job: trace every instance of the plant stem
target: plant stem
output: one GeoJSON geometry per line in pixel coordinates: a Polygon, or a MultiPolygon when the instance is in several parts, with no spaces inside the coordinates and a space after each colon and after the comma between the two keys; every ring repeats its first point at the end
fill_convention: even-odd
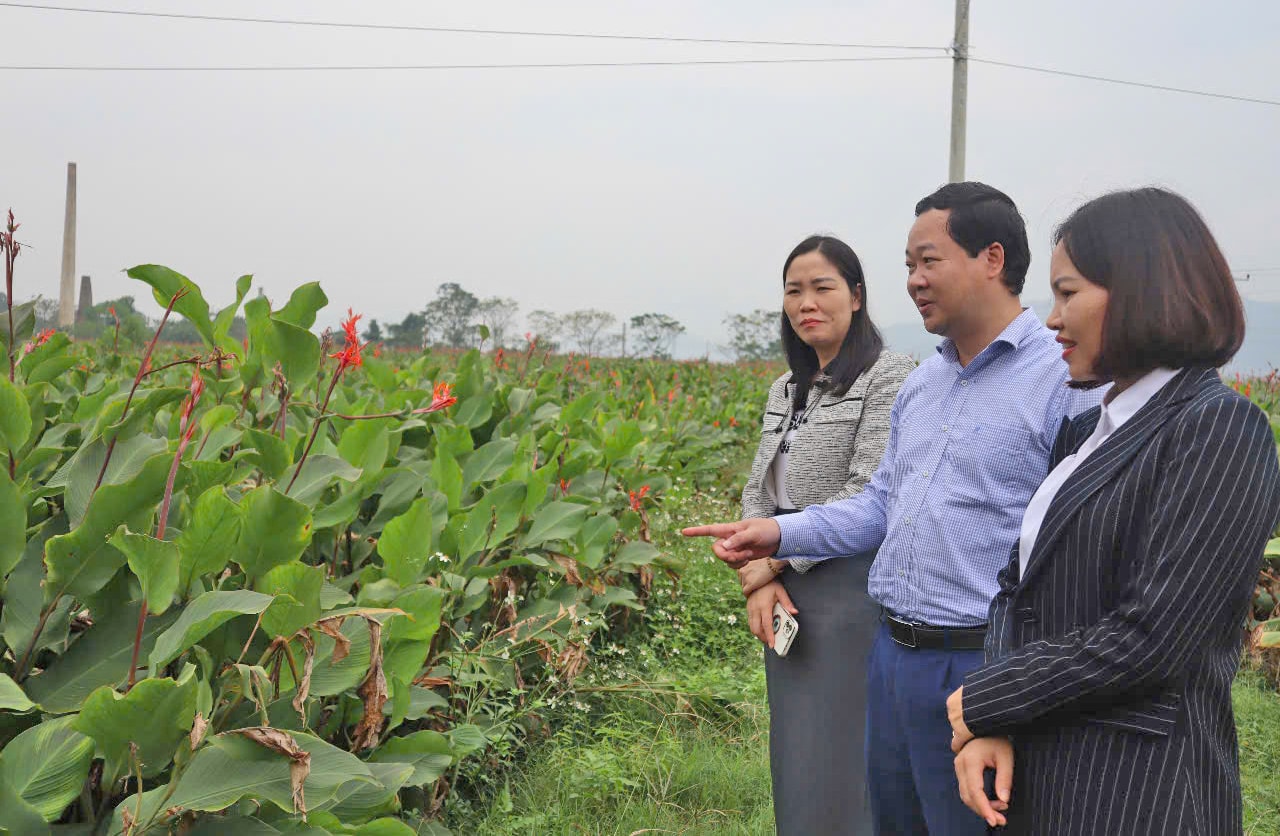
{"type": "MultiPolygon", "coordinates": [[[[126,417],[137,389],[146,373],[150,358],[160,335],[176,303],[187,294],[185,290],[179,290],[171,299],[153,336],[145,351],[122,411],[120,421],[126,417]]],[[[109,443],[106,454],[95,484],[91,497],[101,485],[116,445],[118,437],[118,432],[109,443]]]]}
{"type": "Polygon", "coordinates": [[[340,363],[336,369],[332,378],[320,409],[321,413],[314,422],[312,430],[303,454],[298,463],[291,479],[284,492],[287,495],[297,479],[315,441],[321,424],[326,417],[325,413],[334,390],[342,374],[343,367],[340,363]]]}
{"type": "Polygon", "coordinates": [[[28,647],[25,652],[17,670],[17,681],[22,681],[27,675],[37,642],[50,616],[63,595],[59,593],[51,603],[42,611],[28,647]]]}
{"type": "Polygon", "coordinates": [[[132,652],[129,674],[126,689],[126,693],[131,690],[136,681],[136,675],[141,644],[144,632],[148,608],[148,603],[144,598],[140,603],[140,609],[132,652]]]}

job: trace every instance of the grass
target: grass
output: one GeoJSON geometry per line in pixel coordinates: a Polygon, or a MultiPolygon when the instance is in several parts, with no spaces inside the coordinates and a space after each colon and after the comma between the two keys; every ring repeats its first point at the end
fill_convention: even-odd
{"type": "Polygon", "coordinates": [[[1241,778],[1244,789],[1244,832],[1250,836],[1280,836],[1280,695],[1268,689],[1260,677],[1245,670],[1238,678],[1232,691],[1240,745],[1241,778]]]}
{"type": "MultiPolygon", "coordinates": [[[[558,731],[507,777],[500,790],[470,821],[451,822],[457,832],[502,836],[531,833],[603,836],[652,834],[726,834],[730,836],[763,836],[774,833],[768,758],[768,714],[759,644],[744,626],[741,597],[732,574],[710,556],[705,543],[687,543],[674,533],[685,520],[729,518],[736,509],[729,497],[677,495],[671,496],[671,514],[653,519],[661,549],[682,556],[688,566],[677,587],[660,582],[644,616],[646,624],[624,645],[600,647],[572,699],[565,701],[556,720],[558,731]]],[[[1251,836],[1280,836],[1280,695],[1267,688],[1261,677],[1245,670],[1233,690],[1240,741],[1245,833],[1251,836]]]]}

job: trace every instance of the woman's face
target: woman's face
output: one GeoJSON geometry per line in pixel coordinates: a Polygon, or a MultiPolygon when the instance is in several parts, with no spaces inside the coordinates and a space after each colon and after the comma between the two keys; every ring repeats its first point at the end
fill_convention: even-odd
{"type": "Polygon", "coordinates": [[[861,293],[854,293],[836,268],[821,252],[815,250],[794,258],[787,270],[784,282],[784,310],[794,330],[801,340],[814,349],[824,365],[835,357],[849,329],[853,314],[862,308],[861,293]]]}
{"type": "Polygon", "coordinates": [[[1064,244],[1060,242],[1054,249],[1051,264],[1051,287],[1055,304],[1045,324],[1057,332],[1057,340],[1063,347],[1062,355],[1068,366],[1071,379],[1078,382],[1098,379],[1096,368],[1102,349],[1102,335],[1109,294],[1105,288],[1091,282],[1080,274],[1068,255],[1064,244]]]}

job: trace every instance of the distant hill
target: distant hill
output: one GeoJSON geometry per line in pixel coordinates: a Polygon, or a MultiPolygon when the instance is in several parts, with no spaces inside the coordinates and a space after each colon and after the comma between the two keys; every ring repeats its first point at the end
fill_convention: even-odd
{"type": "MultiPolygon", "coordinates": [[[[1267,372],[1273,367],[1280,367],[1280,302],[1269,302],[1245,299],[1245,307],[1247,326],[1245,343],[1228,368],[1232,371],[1251,372],[1267,372]]],[[[939,338],[925,331],[919,321],[887,325],[881,328],[886,344],[893,350],[913,356],[919,361],[929,356],[935,351],[939,338]]],[[[1047,314],[1048,302],[1030,302],[1042,319],[1047,314]]]]}

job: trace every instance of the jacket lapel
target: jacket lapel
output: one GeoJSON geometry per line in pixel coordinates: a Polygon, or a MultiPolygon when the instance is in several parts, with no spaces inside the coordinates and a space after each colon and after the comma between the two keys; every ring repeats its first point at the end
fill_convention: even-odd
{"type": "MultiPolygon", "coordinates": [[[[1022,568],[1020,585],[1025,585],[1040,571],[1068,526],[1089,499],[1126,467],[1157,431],[1166,423],[1171,411],[1189,400],[1208,385],[1220,384],[1216,372],[1211,369],[1190,369],[1181,373],[1158,392],[1128,421],[1117,430],[1078,467],[1061,487],[1049,507],[1030,556],[1022,568]]],[[[1087,440],[1088,435],[1077,438],[1076,450],[1087,440]]]]}

